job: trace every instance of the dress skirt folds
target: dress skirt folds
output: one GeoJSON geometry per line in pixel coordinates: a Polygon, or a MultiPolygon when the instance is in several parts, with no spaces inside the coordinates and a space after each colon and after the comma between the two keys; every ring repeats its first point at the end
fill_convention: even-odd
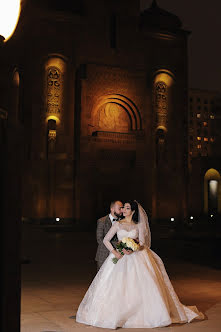
{"type": "MultiPolygon", "coordinates": [[[[124,255],[115,265],[112,261],[113,255],[111,252],[106,260],[97,274],[84,297],[78,309],[76,318],[77,322],[89,325],[105,328],[115,329],[119,327],[128,328],[150,328],[167,326],[173,323],[184,323],[192,321],[194,319],[204,319],[203,314],[199,312],[195,306],[188,307],[180,303],[168,276],[163,263],[159,256],[150,249],[145,249],[140,251],[135,252],[130,255],[124,255]]],[[[132,238],[137,238],[136,229],[129,232],[121,229],[117,233],[119,240],[125,235],[132,238]]]]}

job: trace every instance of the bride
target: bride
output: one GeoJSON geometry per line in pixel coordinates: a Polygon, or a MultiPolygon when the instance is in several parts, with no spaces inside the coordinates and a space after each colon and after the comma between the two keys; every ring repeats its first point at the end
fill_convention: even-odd
{"type": "Polygon", "coordinates": [[[114,329],[119,327],[128,328],[150,328],[167,326],[173,323],[184,323],[192,321],[194,319],[204,319],[203,314],[197,310],[195,306],[187,307],[180,302],[169,279],[163,263],[159,256],[150,249],[151,239],[148,218],[144,210],[138,202],[134,201],[130,201],[124,204],[123,214],[124,219],[114,224],[104,238],[103,242],[110,252],[108,257],[95,277],[84,297],[78,309],[76,317],[77,322],[98,327],[114,329]],[[142,250],[132,252],[124,249],[123,257],[118,251],[113,248],[110,241],[116,233],[120,242],[125,236],[134,239],[138,238],[142,250]],[[115,265],[112,260],[115,256],[118,260],[115,265]]]}

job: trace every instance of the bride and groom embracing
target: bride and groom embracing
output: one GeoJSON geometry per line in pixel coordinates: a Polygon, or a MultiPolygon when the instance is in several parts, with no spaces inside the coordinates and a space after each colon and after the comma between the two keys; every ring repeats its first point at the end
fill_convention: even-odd
{"type": "Polygon", "coordinates": [[[78,309],[76,317],[77,322],[98,327],[114,329],[119,327],[128,328],[150,328],[167,326],[173,323],[184,323],[189,322],[195,319],[204,319],[203,314],[194,306],[186,306],[181,303],[170,281],[161,258],[154,252],[150,249],[151,241],[151,236],[147,214],[142,207],[137,201],[128,201],[123,205],[120,201],[116,201],[111,204],[109,215],[98,220],[97,234],[98,240],[98,249],[96,257],[98,264],[98,272],[95,277],[85,295],[78,309]],[[140,243],[135,246],[137,250],[128,250],[128,244],[125,249],[124,243],[140,243]],[[119,250],[119,242],[124,245],[119,250]]]}

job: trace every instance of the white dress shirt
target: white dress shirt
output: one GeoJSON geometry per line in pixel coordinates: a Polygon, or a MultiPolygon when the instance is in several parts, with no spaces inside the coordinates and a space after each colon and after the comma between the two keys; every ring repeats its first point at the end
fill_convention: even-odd
{"type": "Polygon", "coordinates": [[[117,217],[116,216],[112,216],[111,212],[109,215],[109,217],[111,221],[112,225],[115,224],[116,221],[113,221],[113,219],[117,219],[117,217]]]}

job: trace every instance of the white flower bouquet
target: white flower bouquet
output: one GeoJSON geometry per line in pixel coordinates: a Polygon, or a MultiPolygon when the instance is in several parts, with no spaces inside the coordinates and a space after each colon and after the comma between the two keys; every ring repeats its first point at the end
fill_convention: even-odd
{"type": "MultiPolygon", "coordinates": [[[[140,243],[135,240],[131,238],[124,237],[121,241],[117,243],[116,248],[122,256],[123,255],[124,255],[123,249],[128,250],[130,250],[134,252],[139,250],[140,248],[140,243]]],[[[118,260],[115,256],[112,260],[115,265],[118,261],[118,260]]]]}

